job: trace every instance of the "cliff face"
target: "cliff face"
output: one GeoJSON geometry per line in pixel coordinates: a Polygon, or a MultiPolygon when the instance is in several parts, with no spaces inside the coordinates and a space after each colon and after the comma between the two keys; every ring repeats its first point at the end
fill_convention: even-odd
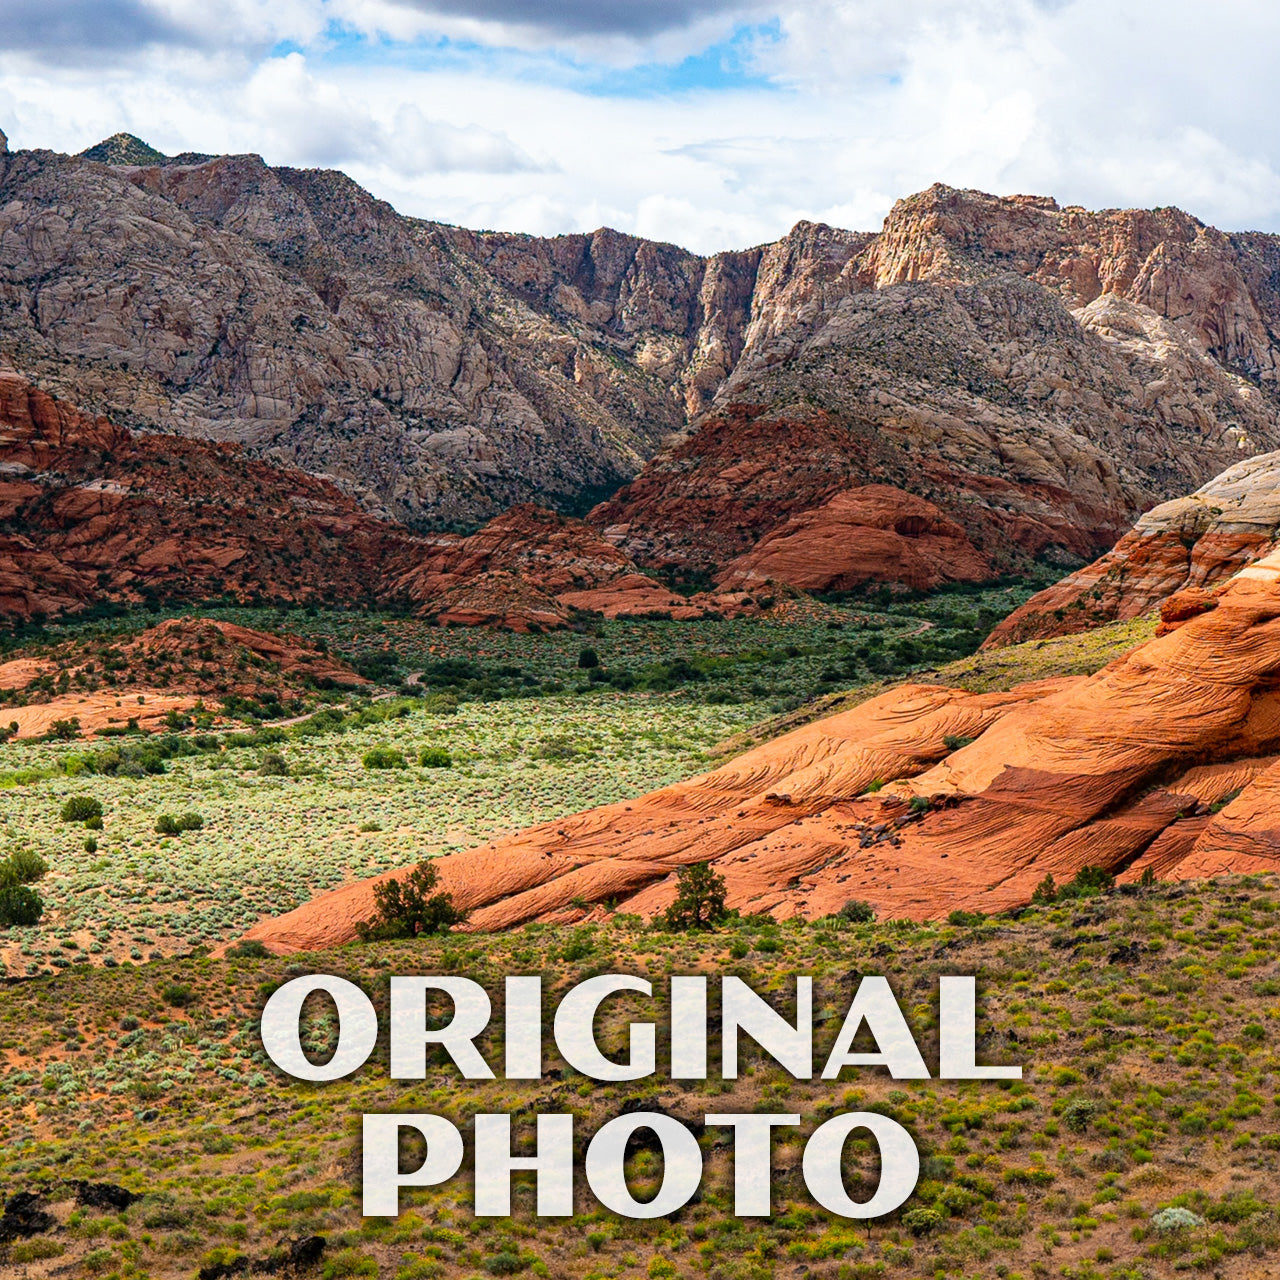
{"type": "Polygon", "coordinates": [[[98,599],[158,598],[198,601],[224,594],[303,602],[413,603],[421,613],[460,623],[493,623],[520,629],[566,623],[575,607],[619,616],[665,611],[682,618],[757,607],[735,595],[674,597],[586,523],[526,503],[510,509],[466,537],[453,533],[423,535],[369,514],[330,481],[247,455],[240,445],[133,432],[55,399],[15,374],[0,370],[0,619],[12,621],[76,611],[98,599]]]}
{"type": "Polygon", "coordinates": [[[403,217],[337,172],[272,168],[254,156],[164,158],[137,140],[115,138],[77,158],[36,151],[0,154],[0,354],[43,386],[131,427],[241,443],[253,454],[329,477],[368,511],[423,527],[478,523],[522,501],[580,512],[634,478],[592,518],[628,556],[717,573],[795,517],[821,527],[819,511],[846,490],[886,484],[931,502],[996,573],[1036,557],[1088,559],[1111,544],[1147,506],[1194,487],[1242,455],[1280,446],[1280,240],[1260,234],[1225,235],[1174,209],[1088,212],[1038,197],[996,197],[938,186],[898,203],[877,235],[802,222],[776,244],[706,257],[608,230],[549,238],[463,230],[403,217]]]}
{"type": "MultiPolygon", "coordinates": [[[[12,364],[67,397],[132,425],[243,443],[255,452],[332,478],[372,511],[417,523],[475,522],[530,497],[568,507],[618,486],[685,418],[670,388],[629,354],[626,341],[574,320],[562,322],[534,310],[461,249],[467,236],[403,218],[338,173],[271,169],[255,156],[222,157],[199,164],[112,165],[40,152],[20,152],[0,166],[0,348],[12,364]]],[[[690,256],[668,247],[650,245],[647,256],[679,264],[690,256]]]]}

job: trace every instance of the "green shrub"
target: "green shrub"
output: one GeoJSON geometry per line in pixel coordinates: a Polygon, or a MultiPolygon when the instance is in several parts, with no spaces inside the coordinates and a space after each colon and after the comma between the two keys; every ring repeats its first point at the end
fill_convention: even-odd
{"type": "Polygon", "coordinates": [[[269,958],[272,954],[264,944],[254,939],[245,939],[229,947],[225,953],[227,958],[269,958]]]}
{"type": "Polygon", "coordinates": [[[561,958],[569,963],[580,960],[591,954],[595,947],[593,936],[588,930],[575,931],[561,951],[561,958]]]}
{"type": "Polygon", "coordinates": [[[578,657],[577,666],[581,669],[591,669],[598,668],[600,664],[598,653],[593,647],[583,647],[580,652],[578,657]]]}
{"type": "Polygon", "coordinates": [[[450,752],[445,748],[438,746],[424,746],[421,751],[419,757],[420,766],[430,768],[448,768],[452,766],[452,758],[450,752]]]}
{"type": "Polygon", "coordinates": [[[348,1277],[378,1276],[378,1267],[376,1261],[371,1257],[353,1248],[346,1248],[337,1253],[325,1263],[322,1274],[324,1280],[344,1280],[348,1277]]]}
{"type": "Polygon", "coordinates": [[[290,775],[290,768],[284,756],[278,752],[271,751],[264,754],[258,765],[257,772],[259,776],[268,777],[286,777],[290,775]]]}
{"type": "Polygon", "coordinates": [[[446,716],[456,714],[459,706],[457,698],[449,694],[438,693],[429,695],[423,699],[423,710],[430,714],[446,716]]]}
{"type": "Polygon", "coordinates": [[[162,814],[157,819],[155,829],[160,835],[178,835],[184,832],[203,829],[204,823],[203,817],[198,813],[191,812],[181,815],[162,814]]]}
{"type": "Polygon", "coordinates": [[[465,913],[456,909],[451,894],[434,891],[438,882],[438,873],[429,860],[423,860],[403,879],[391,879],[374,885],[376,911],[372,920],[357,923],[357,934],[366,941],[446,932],[465,919],[465,913]]]}
{"type": "Polygon", "coordinates": [[[856,924],[873,922],[877,916],[875,910],[869,902],[859,899],[851,899],[842,906],[838,913],[839,917],[847,922],[856,924]]]}
{"type": "Polygon", "coordinates": [[[1038,883],[1032,894],[1031,902],[1040,905],[1047,905],[1057,901],[1058,891],[1054,878],[1051,873],[1046,875],[1042,881],[1038,883]]]}
{"type": "Polygon", "coordinates": [[[709,929],[726,919],[726,881],[707,863],[697,863],[679,868],[676,875],[677,891],[675,900],[662,915],[662,922],[667,928],[682,931],[709,929]]]}
{"type": "Polygon", "coordinates": [[[21,1264],[59,1257],[65,1252],[65,1246],[53,1240],[38,1238],[13,1244],[9,1251],[10,1261],[21,1264]]]}
{"type": "Polygon", "coordinates": [[[48,870],[48,865],[42,856],[30,849],[18,849],[0,862],[0,888],[35,883],[44,877],[48,870]]]}
{"type": "Polygon", "coordinates": [[[93,818],[102,818],[104,810],[101,802],[94,797],[83,795],[69,797],[61,809],[61,820],[65,822],[83,822],[93,818]]]}
{"type": "Polygon", "coordinates": [[[484,1270],[494,1276],[508,1276],[516,1274],[528,1268],[528,1262],[515,1252],[505,1250],[484,1260],[482,1264],[484,1270]]]}
{"type": "Polygon", "coordinates": [[[907,1228],[913,1235],[920,1236],[928,1234],[939,1227],[944,1220],[944,1216],[938,1210],[923,1206],[919,1206],[903,1213],[901,1220],[903,1226],[907,1228]]]}
{"type": "Polygon", "coordinates": [[[375,746],[365,753],[363,757],[363,765],[366,770],[395,769],[401,769],[407,767],[407,762],[402,752],[394,748],[386,746],[375,746]]]}
{"type": "Polygon", "coordinates": [[[195,994],[188,985],[180,983],[168,983],[161,990],[161,995],[166,1004],[178,1008],[186,1008],[195,1001],[195,994]]]}
{"type": "Polygon", "coordinates": [[[39,895],[27,885],[19,884],[0,889],[0,927],[27,927],[37,924],[43,913],[43,903],[39,895]]]}

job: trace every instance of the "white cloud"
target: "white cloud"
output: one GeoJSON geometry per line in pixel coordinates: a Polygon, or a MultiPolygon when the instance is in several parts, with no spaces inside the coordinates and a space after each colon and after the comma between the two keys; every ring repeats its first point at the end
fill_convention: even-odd
{"type": "MultiPolygon", "coordinates": [[[[1273,109],[1273,69],[1280,61],[1280,9],[1263,0],[1221,0],[1210,8],[1188,0],[899,0],[788,0],[775,4],[679,0],[641,24],[628,9],[495,0],[480,9],[457,0],[233,0],[235,42],[220,43],[199,0],[152,0],[125,63],[91,68],[29,48],[0,51],[0,122],[12,144],[76,150],[124,128],[167,150],[255,150],[277,163],[337,165],[406,212],[471,225],[551,233],[608,224],[708,251],[774,239],[802,216],[873,230],[894,199],[939,180],[1001,192],[1036,192],[1091,206],[1177,204],[1222,227],[1280,230],[1280,119],[1273,109]],[[773,18],[752,49],[753,68],[774,87],[727,75],[722,86],[638,97],[592,96],[580,87],[593,67],[605,81],[625,64],[680,57],[724,36],[736,22],[773,18]],[[484,47],[458,50],[432,70],[432,41],[464,34],[484,47]],[[370,37],[344,46],[336,18],[370,37]],[[154,31],[182,33],[165,46],[154,31]]],[[[111,0],[136,17],[143,5],[111,0]]]]}

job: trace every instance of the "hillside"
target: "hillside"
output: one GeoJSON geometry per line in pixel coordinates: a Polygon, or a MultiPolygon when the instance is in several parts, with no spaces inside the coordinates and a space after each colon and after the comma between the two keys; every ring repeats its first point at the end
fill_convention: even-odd
{"type": "Polygon", "coordinates": [[[217,597],[368,606],[394,604],[454,622],[494,622],[518,629],[567,623],[575,607],[621,616],[665,610],[690,617],[754,608],[740,593],[675,597],[585,523],[526,503],[498,515],[473,534],[420,534],[370,515],[330,481],[275,463],[254,459],[239,445],[130,431],[49,396],[12,372],[0,369],[0,619],[12,623],[77,611],[102,601],[202,602],[217,597]],[[529,601],[497,608],[503,574],[523,593],[554,597],[549,614],[529,601]],[[451,593],[463,587],[473,594],[471,617],[463,615],[451,593]],[[483,575],[498,575],[486,593],[483,575]]]}
{"type": "Polygon", "coordinates": [[[1191,494],[1163,503],[1144,514],[1109,552],[1032,597],[995,628],[985,645],[990,649],[1029,639],[1079,632],[1113,620],[1129,620],[1159,609],[1173,622],[1215,605],[1215,588],[1274,548],[1280,529],[1280,454],[1272,451],[1236,464],[1191,494]]]}

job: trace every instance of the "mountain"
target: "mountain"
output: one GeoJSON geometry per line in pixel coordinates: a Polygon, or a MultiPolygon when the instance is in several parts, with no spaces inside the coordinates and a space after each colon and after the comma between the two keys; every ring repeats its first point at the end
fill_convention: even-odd
{"type": "Polygon", "coordinates": [[[1029,639],[1077,633],[1112,621],[1137,618],[1159,607],[1169,623],[1216,606],[1215,588],[1239,571],[1272,551],[1280,537],[1280,452],[1270,452],[1241,461],[1189,495],[1159,505],[1144,514],[1109,552],[1032,597],[997,626],[983,647],[995,648],[1029,639]]]}
{"type": "MultiPolygon", "coordinates": [[[[434,862],[443,886],[470,915],[468,929],[508,928],[531,920],[574,921],[602,908],[652,917],[671,903],[680,867],[706,861],[726,880],[730,908],[812,919],[837,912],[853,898],[870,902],[881,918],[939,919],[956,910],[992,913],[1024,906],[1047,875],[1060,886],[1090,866],[1129,882],[1262,872],[1280,866],[1280,694],[1280,552],[1236,573],[1219,594],[1216,609],[1194,616],[1087,676],[1048,679],[992,693],[910,683],[764,743],[708,773],[639,797],[545,823],[434,862]]],[[[280,953],[343,943],[374,913],[373,879],[325,893],[284,916],[264,920],[247,935],[280,953]]]]}
{"type": "Polygon", "coordinates": [[[804,225],[766,252],[742,355],[701,420],[590,518],[643,564],[702,570],[734,583],[757,571],[764,540],[808,526],[813,554],[790,533],[789,562],[807,565],[807,586],[836,588],[865,572],[865,533],[837,540],[844,552],[831,554],[832,502],[863,504],[870,484],[922,497],[965,534],[935,561],[939,578],[966,577],[980,558],[994,572],[1016,570],[1034,556],[1064,564],[1093,557],[1116,541],[1142,509],[1196,485],[1241,456],[1274,447],[1279,438],[1277,356],[1280,351],[1280,241],[1270,236],[1226,236],[1175,210],[1088,212],[1030,196],[1003,199],[939,186],[895,205],[879,236],[859,238],[804,225]],[[819,261],[825,270],[806,275],[802,265],[819,261]]]}
{"type": "Polygon", "coordinates": [[[131,428],[242,444],[251,454],[329,478],[371,513],[419,528],[471,527],[528,500],[590,517],[636,563],[739,583],[794,576],[789,566],[812,540],[828,587],[862,580],[869,557],[840,551],[872,535],[893,551],[880,579],[931,562],[940,581],[1016,570],[1037,556],[1067,565],[1094,558],[1152,504],[1197,486],[1241,456],[1280,447],[1280,239],[1220,232],[1175,209],[1090,212],[1033,196],[996,197],[938,186],[898,203],[874,235],[802,222],[777,243],[705,257],[610,230],[549,238],[468,230],[401,216],[338,172],[269,167],[258,156],[163,156],[132,135],[118,135],[78,156],[0,149],[0,354],[42,387],[131,428]],[[883,526],[884,487],[929,503],[924,525],[947,546],[911,546],[919,521],[883,526]]]}

